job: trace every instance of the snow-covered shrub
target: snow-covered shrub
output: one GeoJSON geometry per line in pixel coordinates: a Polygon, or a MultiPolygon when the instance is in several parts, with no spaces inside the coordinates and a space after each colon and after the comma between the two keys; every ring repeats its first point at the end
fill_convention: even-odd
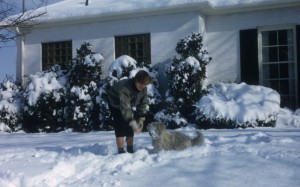
{"type": "MultiPolygon", "coordinates": [[[[202,43],[203,39],[201,33],[193,33],[185,38],[180,40],[177,44],[176,50],[180,57],[175,57],[169,68],[167,69],[166,74],[168,78],[168,84],[169,88],[166,94],[167,100],[167,109],[165,109],[160,113],[166,116],[160,119],[158,116],[158,119],[169,123],[170,120],[166,121],[164,119],[170,119],[177,115],[178,113],[183,117],[190,121],[191,116],[190,115],[194,109],[194,104],[206,93],[202,88],[202,82],[206,77],[206,67],[212,59],[208,54],[206,50],[202,49],[203,45],[202,43]]],[[[179,121],[176,118],[175,119],[170,121],[179,121]]],[[[178,128],[182,125],[178,124],[178,128]]]]}
{"type": "Polygon", "coordinates": [[[113,119],[108,105],[106,91],[101,86],[99,93],[99,97],[98,104],[100,108],[99,118],[100,122],[100,128],[103,130],[113,130],[114,128],[113,123],[113,119]]]}
{"type": "Polygon", "coordinates": [[[194,113],[197,123],[200,128],[227,128],[265,126],[274,126],[278,114],[280,109],[280,95],[274,90],[261,86],[254,86],[243,83],[237,84],[215,83],[208,90],[209,93],[201,98],[196,104],[196,109],[194,113]]]}
{"type": "Polygon", "coordinates": [[[137,63],[134,59],[127,55],[123,55],[116,59],[111,65],[109,69],[109,75],[105,82],[100,90],[101,104],[102,124],[106,125],[105,129],[112,129],[113,127],[112,118],[108,106],[107,99],[106,90],[110,89],[114,84],[120,80],[134,77],[137,72],[141,69],[147,71],[154,80],[153,84],[147,85],[148,106],[149,106],[148,110],[146,114],[146,118],[145,127],[148,122],[153,121],[154,115],[158,110],[160,102],[161,102],[161,98],[160,94],[157,89],[159,85],[157,79],[159,74],[155,70],[148,66],[143,63],[137,63]]]}
{"type": "Polygon", "coordinates": [[[7,76],[5,80],[0,85],[0,131],[11,132],[17,131],[20,130],[21,126],[22,116],[22,107],[23,103],[22,94],[22,90],[21,86],[17,83],[13,81],[12,77],[7,76]]]}
{"type": "Polygon", "coordinates": [[[275,126],[277,127],[286,128],[286,127],[291,128],[299,128],[300,126],[300,109],[298,109],[295,111],[293,111],[287,108],[281,108],[278,114],[278,118],[277,118],[275,126]]]}
{"type": "Polygon", "coordinates": [[[25,131],[30,132],[57,132],[65,129],[64,117],[65,101],[66,90],[65,87],[67,80],[65,71],[61,70],[60,66],[55,65],[51,69],[44,72],[39,72],[35,74],[29,76],[27,82],[25,86],[24,95],[24,116],[23,127],[25,131]]]}
{"type": "Polygon", "coordinates": [[[172,109],[163,109],[155,114],[154,119],[165,122],[167,128],[170,129],[175,129],[179,127],[183,127],[187,125],[188,123],[186,119],[177,111],[172,111],[172,109]]]}
{"type": "Polygon", "coordinates": [[[98,104],[99,100],[98,95],[98,87],[97,83],[100,81],[101,71],[101,62],[104,58],[101,54],[92,51],[92,45],[89,43],[85,43],[81,45],[80,49],[77,49],[77,55],[70,66],[69,75],[69,81],[67,87],[68,92],[67,113],[66,117],[68,126],[68,128],[71,128],[76,131],[84,132],[88,132],[94,129],[96,130],[100,128],[99,125],[99,117],[100,109],[98,104]]]}

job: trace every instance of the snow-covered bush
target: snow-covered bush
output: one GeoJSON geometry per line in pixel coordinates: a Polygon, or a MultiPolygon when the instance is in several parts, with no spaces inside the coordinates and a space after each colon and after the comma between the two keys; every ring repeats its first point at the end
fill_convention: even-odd
{"type": "Polygon", "coordinates": [[[101,104],[102,124],[106,125],[105,129],[112,129],[112,118],[108,106],[106,97],[106,90],[113,86],[117,82],[122,79],[133,78],[139,70],[143,70],[147,71],[154,80],[153,84],[147,86],[148,105],[149,107],[146,116],[145,129],[148,122],[153,121],[154,115],[158,110],[159,106],[161,102],[161,98],[160,94],[157,90],[159,86],[157,79],[158,75],[157,71],[148,66],[143,63],[137,63],[134,59],[127,55],[123,55],[116,59],[111,65],[109,69],[109,75],[105,82],[100,90],[101,104]]]}
{"type": "Polygon", "coordinates": [[[51,68],[51,69],[44,72],[39,72],[35,74],[29,76],[27,82],[25,86],[24,95],[24,116],[23,127],[25,131],[30,132],[57,132],[65,129],[64,117],[65,101],[66,90],[65,87],[67,80],[66,76],[66,72],[56,65],[51,68]]]}
{"type": "Polygon", "coordinates": [[[95,129],[95,130],[99,129],[99,114],[100,110],[97,102],[99,101],[98,94],[98,87],[97,83],[100,81],[101,69],[100,63],[103,59],[102,55],[91,51],[92,46],[88,43],[84,43],[78,51],[77,49],[77,57],[73,59],[72,63],[67,65],[68,70],[61,70],[60,66],[55,66],[50,70],[32,75],[28,76],[28,81],[25,87],[24,96],[24,130],[31,132],[57,132],[67,128],[71,128],[76,131],[86,132],[95,129]]]}
{"type": "Polygon", "coordinates": [[[200,128],[227,128],[265,126],[274,126],[280,109],[280,95],[274,90],[261,86],[248,85],[244,83],[236,84],[217,83],[212,85],[208,90],[208,94],[200,99],[196,104],[196,109],[194,113],[196,117],[196,121],[200,128]]]}
{"type": "Polygon", "coordinates": [[[278,118],[277,118],[275,126],[277,127],[286,128],[286,127],[291,128],[300,128],[300,109],[298,109],[295,111],[293,111],[287,108],[281,108],[278,114],[278,118]]]}
{"type": "Polygon", "coordinates": [[[101,62],[104,58],[101,54],[92,51],[92,45],[89,43],[85,43],[81,45],[80,49],[77,49],[77,55],[70,66],[69,75],[69,81],[67,87],[68,98],[67,105],[68,105],[66,118],[67,120],[68,128],[71,128],[76,131],[84,132],[88,132],[94,129],[96,130],[100,128],[99,125],[99,117],[100,109],[98,104],[99,100],[98,95],[98,82],[100,82],[101,70],[101,62]]]}
{"type": "Polygon", "coordinates": [[[194,104],[206,93],[202,88],[202,83],[206,76],[206,67],[212,59],[208,54],[206,50],[202,49],[203,45],[202,43],[203,39],[201,33],[193,33],[185,38],[181,40],[177,43],[176,50],[180,57],[175,57],[169,68],[167,69],[166,74],[168,78],[168,84],[169,88],[166,94],[167,100],[167,108],[160,112],[161,115],[157,116],[157,120],[161,120],[169,124],[170,122],[179,121],[176,119],[179,115],[186,119],[183,120],[179,120],[181,124],[177,124],[179,127],[183,125],[182,121],[186,121],[184,120],[190,121],[191,116],[190,115],[194,109],[194,104]],[[173,116],[176,118],[173,120],[173,116]]]}
{"type": "Polygon", "coordinates": [[[170,129],[175,129],[179,127],[183,127],[187,125],[188,123],[186,119],[182,116],[180,112],[176,111],[172,111],[172,109],[163,109],[155,114],[154,119],[165,122],[167,128],[170,129]]]}
{"type": "Polygon", "coordinates": [[[22,112],[22,100],[23,102],[22,95],[22,90],[21,86],[17,83],[13,81],[12,77],[7,76],[5,80],[0,85],[0,131],[11,132],[17,131],[21,128],[22,112]]]}

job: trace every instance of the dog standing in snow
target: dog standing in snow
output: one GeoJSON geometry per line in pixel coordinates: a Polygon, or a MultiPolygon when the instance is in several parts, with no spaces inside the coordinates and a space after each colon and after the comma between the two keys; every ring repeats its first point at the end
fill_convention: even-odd
{"type": "Polygon", "coordinates": [[[152,139],[152,144],[154,148],[154,151],[157,152],[164,150],[182,150],[186,148],[194,146],[203,144],[204,140],[204,138],[203,134],[197,131],[197,135],[198,136],[193,139],[183,133],[175,131],[174,132],[168,131],[166,130],[166,126],[161,122],[154,122],[149,124],[147,128],[150,135],[152,139]]]}

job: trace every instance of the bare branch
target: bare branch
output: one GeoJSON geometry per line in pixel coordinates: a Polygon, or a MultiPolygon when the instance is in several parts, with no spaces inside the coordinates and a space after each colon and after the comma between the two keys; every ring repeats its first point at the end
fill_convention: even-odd
{"type": "Polygon", "coordinates": [[[37,18],[45,14],[47,13],[41,9],[38,9],[43,6],[47,5],[47,0],[32,0],[32,2],[36,5],[33,9],[29,10],[25,10],[24,12],[9,0],[0,0],[0,48],[6,43],[16,39],[16,37],[26,34],[28,34],[33,26],[37,25],[38,23],[36,18],[37,18]],[[26,32],[19,33],[15,32],[15,28],[18,28],[22,30],[26,30],[26,32]]]}

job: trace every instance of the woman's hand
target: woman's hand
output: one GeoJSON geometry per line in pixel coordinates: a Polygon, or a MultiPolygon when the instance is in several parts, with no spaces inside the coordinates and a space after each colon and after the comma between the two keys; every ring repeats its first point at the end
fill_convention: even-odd
{"type": "Polygon", "coordinates": [[[137,133],[141,132],[142,129],[140,128],[136,120],[132,120],[129,122],[129,127],[130,125],[133,129],[135,133],[136,131],[137,133]]]}

